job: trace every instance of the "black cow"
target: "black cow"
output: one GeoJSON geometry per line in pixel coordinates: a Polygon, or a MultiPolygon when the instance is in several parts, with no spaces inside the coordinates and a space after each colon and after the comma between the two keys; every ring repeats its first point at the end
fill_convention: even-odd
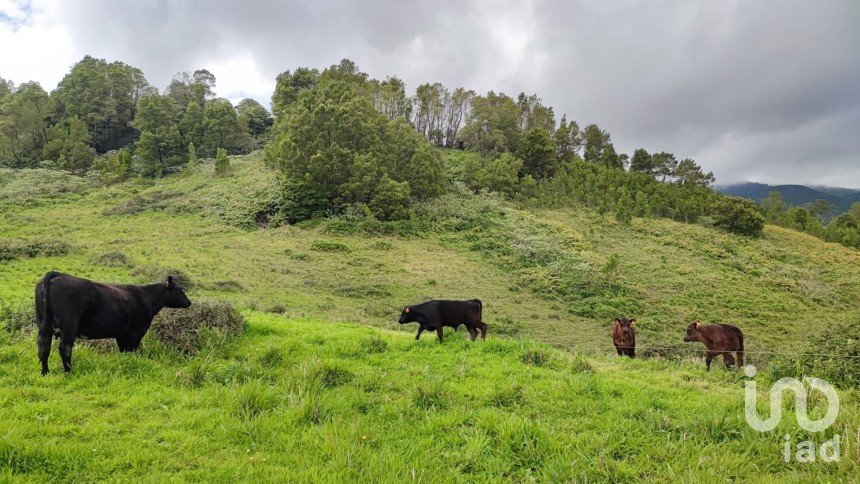
{"type": "Polygon", "coordinates": [[[488,326],[482,320],[482,302],[476,299],[466,301],[444,300],[435,300],[416,305],[404,307],[399,320],[400,324],[415,322],[419,323],[419,328],[415,338],[417,341],[424,330],[436,330],[439,342],[443,341],[443,326],[453,327],[455,331],[460,324],[465,325],[470,334],[470,339],[474,341],[480,328],[482,339],[485,339],[488,326]]]}
{"type": "Polygon", "coordinates": [[[169,275],[166,282],[141,286],[104,284],[56,272],[49,272],[35,286],[35,302],[38,328],[37,347],[43,375],[47,374],[52,335],[60,339],[59,349],[65,372],[71,371],[72,348],[77,337],[82,336],[92,339],[115,338],[121,352],[136,351],[155,316],[163,307],[186,308],[192,305],[180,286],[169,275]]]}

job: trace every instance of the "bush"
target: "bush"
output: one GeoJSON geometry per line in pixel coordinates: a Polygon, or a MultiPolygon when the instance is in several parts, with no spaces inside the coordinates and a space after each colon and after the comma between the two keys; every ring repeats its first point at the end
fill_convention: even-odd
{"type": "Polygon", "coordinates": [[[241,334],[245,324],[244,318],[236,311],[230,303],[224,301],[203,299],[194,301],[191,307],[186,309],[164,309],[156,316],[150,331],[152,337],[166,346],[187,355],[196,354],[206,346],[207,333],[216,332],[223,336],[232,337],[241,334]]]}
{"type": "Polygon", "coordinates": [[[19,334],[34,331],[36,328],[35,309],[33,301],[24,301],[14,302],[0,301],[0,329],[10,334],[19,334]]]}
{"type": "Polygon", "coordinates": [[[759,212],[753,202],[748,200],[732,197],[725,197],[715,204],[714,211],[714,226],[732,233],[748,236],[756,237],[761,235],[764,225],[764,218],[759,212]]]}
{"type": "Polygon", "coordinates": [[[91,265],[95,265],[107,267],[130,267],[130,262],[125,254],[121,252],[109,252],[92,257],[88,260],[91,265]]]}
{"type": "Polygon", "coordinates": [[[214,163],[215,169],[215,173],[219,175],[224,175],[229,171],[230,163],[229,158],[226,151],[222,148],[218,148],[216,154],[214,163]]]}
{"type": "Polygon", "coordinates": [[[65,256],[69,251],[69,245],[65,242],[57,240],[40,240],[34,241],[19,239],[0,239],[0,262],[14,260],[19,258],[48,257],[65,256]]]}
{"type": "Polygon", "coordinates": [[[847,388],[856,388],[860,387],[860,320],[854,319],[832,324],[819,334],[811,338],[807,345],[796,356],[781,356],[771,361],[768,367],[768,371],[774,380],[788,376],[800,378],[806,375],[823,379],[834,385],[847,388]]]}

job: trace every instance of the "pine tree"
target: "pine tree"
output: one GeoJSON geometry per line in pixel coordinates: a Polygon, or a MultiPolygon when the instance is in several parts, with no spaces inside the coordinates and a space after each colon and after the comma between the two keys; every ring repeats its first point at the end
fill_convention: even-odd
{"type": "Polygon", "coordinates": [[[216,153],[215,162],[215,171],[217,175],[224,175],[229,169],[229,158],[226,150],[222,148],[218,148],[216,153]]]}
{"type": "Polygon", "coordinates": [[[190,172],[195,170],[199,163],[197,158],[195,145],[191,141],[188,146],[188,157],[187,170],[190,172]]]}

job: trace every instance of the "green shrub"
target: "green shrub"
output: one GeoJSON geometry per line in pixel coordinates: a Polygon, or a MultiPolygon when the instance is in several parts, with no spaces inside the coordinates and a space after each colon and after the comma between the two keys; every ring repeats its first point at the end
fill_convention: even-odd
{"type": "Polygon", "coordinates": [[[812,337],[807,344],[800,349],[796,355],[782,355],[768,363],[768,372],[774,380],[787,376],[799,378],[806,376],[821,378],[834,385],[846,388],[860,388],[860,327],[860,319],[850,319],[831,324],[818,334],[812,337]]]}
{"type": "Polygon", "coordinates": [[[170,206],[171,200],[180,197],[181,193],[174,191],[157,191],[151,193],[138,195],[124,202],[104,211],[104,215],[132,215],[146,211],[162,211],[170,206]]]}
{"type": "Polygon", "coordinates": [[[525,363],[533,366],[542,367],[549,365],[552,358],[549,352],[542,348],[531,348],[525,350],[522,355],[521,360],[525,363]]]}
{"type": "Polygon", "coordinates": [[[215,173],[218,175],[225,175],[229,171],[230,165],[230,161],[226,150],[222,148],[218,148],[216,152],[215,161],[214,160],[215,173]]]}
{"type": "Polygon", "coordinates": [[[63,241],[50,239],[33,241],[21,239],[0,239],[0,262],[13,260],[21,258],[44,257],[54,257],[67,255],[70,249],[70,245],[63,241]]]}
{"type": "Polygon", "coordinates": [[[748,200],[732,197],[724,197],[715,204],[713,218],[714,216],[714,226],[732,233],[755,237],[761,235],[764,225],[764,218],[758,210],[753,202],[748,200]]]}
{"type": "Polygon", "coordinates": [[[321,240],[317,240],[312,242],[309,249],[321,252],[351,252],[350,248],[345,244],[341,242],[337,241],[321,240]]]}
{"type": "Polygon", "coordinates": [[[190,308],[182,309],[164,309],[155,317],[150,331],[151,337],[168,347],[187,355],[196,354],[206,346],[207,334],[213,332],[222,336],[232,338],[242,333],[245,323],[244,319],[233,307],[230,303],[223,301],[202,299],[195,300],[190,308]]]}
{"type": "Polygon", "coordinates": [[[5,301],[0,301],[0,329],[12,335],[29,332],[36,331],[36,320],[34,303],[31,301],[21,301],[17,302],[5,301]]]}
{"type": "Polygon", "coordinates": [[[365,339],[361,346],[361,350],[366,353],[370,354],[374,354],[383,353],[387,351],[388,347],[387,341],[380,337],[376,335],[371,335],[365,339]]]}
{"type": "Polygon", "coordinates": [[[127,256],[121,252],[108,252],[89,258],[89,264],[106,267],[129,267],[131,264],[127,256]]]}

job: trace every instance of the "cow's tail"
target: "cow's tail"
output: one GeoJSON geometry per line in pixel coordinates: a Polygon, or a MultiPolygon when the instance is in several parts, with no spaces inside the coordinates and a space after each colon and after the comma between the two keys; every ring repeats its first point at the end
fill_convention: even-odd
{"type": "Polygon", "coordinates": [[[44,276],[42,282],[42,299],[44,306],[43,320],[41,322],[42,331],[46,332],[52,330],[53,320],[54,320],[50,302],[50,286],[53,279],[61,274],[57,272],[51,271],[44,276]]]}
{"type": "Polygon", "coordinates": [[[479,307],[482,311],[482,301],[478,299],[473,299],[470,301],[476,302],[479,306],[479,307]]]}
{"type": "Polygon", "coordinates": [[[737,362],[738,368],[743,368],[744,364],[744,337],[742,332],[738,330],[739,349],[736,353],[737,357],[737,362]]]}

